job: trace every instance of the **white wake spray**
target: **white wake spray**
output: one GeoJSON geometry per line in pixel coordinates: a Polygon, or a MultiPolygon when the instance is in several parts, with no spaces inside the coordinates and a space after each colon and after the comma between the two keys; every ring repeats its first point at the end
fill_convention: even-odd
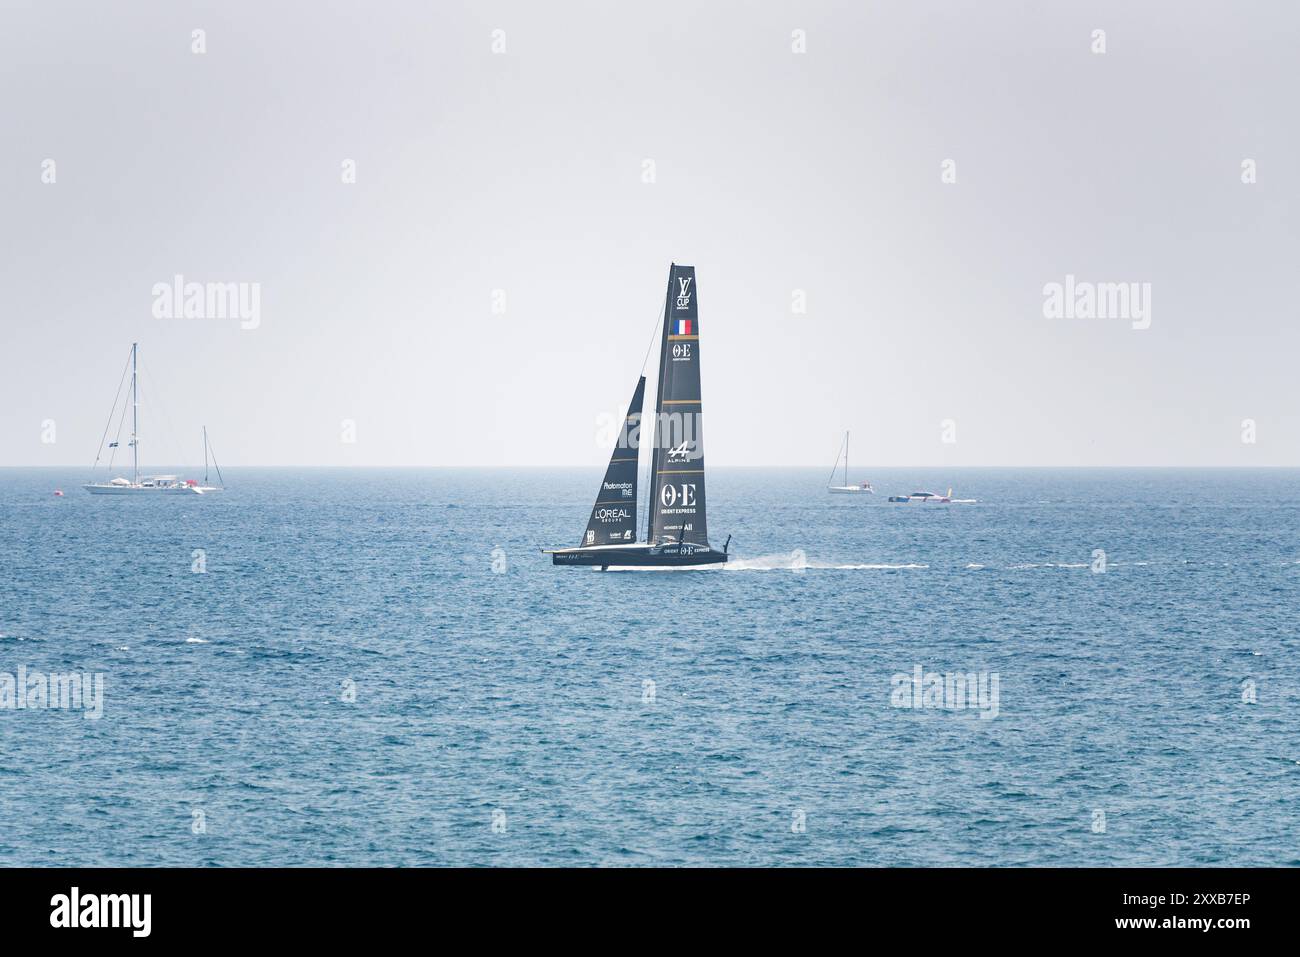
{"type": "Polygon", "coordinates": [[[871,570],[926,569],[929,565],[914,563],[895,564],[881,563],[837,563],[811,559],[801,549],[790,553],[780,553],[749,558],[734,558],[721,566],[724,570],[741,571],[790,571],[801,572],[807,570],[871,570]]]}

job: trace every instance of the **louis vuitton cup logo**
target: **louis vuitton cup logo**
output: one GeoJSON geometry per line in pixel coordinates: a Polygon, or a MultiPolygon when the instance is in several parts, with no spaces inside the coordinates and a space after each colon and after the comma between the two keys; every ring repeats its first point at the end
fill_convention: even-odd
{"type": "Polygon", "coordinates": [[[690,302],[690,286],[692,279],[689,277],[685,278],[679,278],[679,292],[676,299],[676,309],[681,310],[689,308],[690,302]]]}

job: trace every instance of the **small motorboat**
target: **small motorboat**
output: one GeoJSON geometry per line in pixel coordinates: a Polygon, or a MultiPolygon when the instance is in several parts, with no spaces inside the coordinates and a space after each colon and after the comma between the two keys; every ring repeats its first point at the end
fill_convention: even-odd
{"type": "Polygon", "coordinates": [[[932,492],[918,491],[905,495],[889,496],[888,501],[892,503],[908,503],[917,502],[927,504],[973,504],[977,501],[973,499],[952,499],[952,491],[950,487],[946,495],[942,495],[932,492]]]}

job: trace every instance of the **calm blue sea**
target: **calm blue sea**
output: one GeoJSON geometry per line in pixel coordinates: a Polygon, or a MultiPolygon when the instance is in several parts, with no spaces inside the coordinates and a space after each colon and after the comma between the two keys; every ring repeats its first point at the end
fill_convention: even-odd
{"type": "Polygon", "coordinates": [[[88,496],[77,471],[0,469],[0,673],[103,672],[103,718],[56,710],[0,709],[0,865],[1300,865],[1300,472],[1292,470],[873,470],[881,493],[929,487],[981,500],[975,506],[900,506],[824,493],[825,470],[711,469],[710,537],[733,537],[734,566],[699,571],[619,572],[552,568],[538,546],[578,543],[600,470],[227,470],[224,496],[145,500],[88,496]],[[897,706],[893,676],[924,672],[998,675],[997,711],[897,706]]]}

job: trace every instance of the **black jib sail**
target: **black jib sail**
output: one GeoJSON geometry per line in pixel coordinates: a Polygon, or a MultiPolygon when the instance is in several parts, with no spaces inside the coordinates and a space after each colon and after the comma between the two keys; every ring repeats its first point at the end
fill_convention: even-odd
{"type": "Polygon", "coordinates": [[[615,446],[582,540],[584,546],[634,542],[636,535],[638,460],[639,439],[646,379],[643,375],[638,382],[615,446]]]}
{"type": "Polygon", "coordinates": [[[661,351],[650,490],[649,540],[650,544],[687,543],[707,545],[700,375],[698,302],[694,267],[674,264],[670,267],[661,351]]]}

